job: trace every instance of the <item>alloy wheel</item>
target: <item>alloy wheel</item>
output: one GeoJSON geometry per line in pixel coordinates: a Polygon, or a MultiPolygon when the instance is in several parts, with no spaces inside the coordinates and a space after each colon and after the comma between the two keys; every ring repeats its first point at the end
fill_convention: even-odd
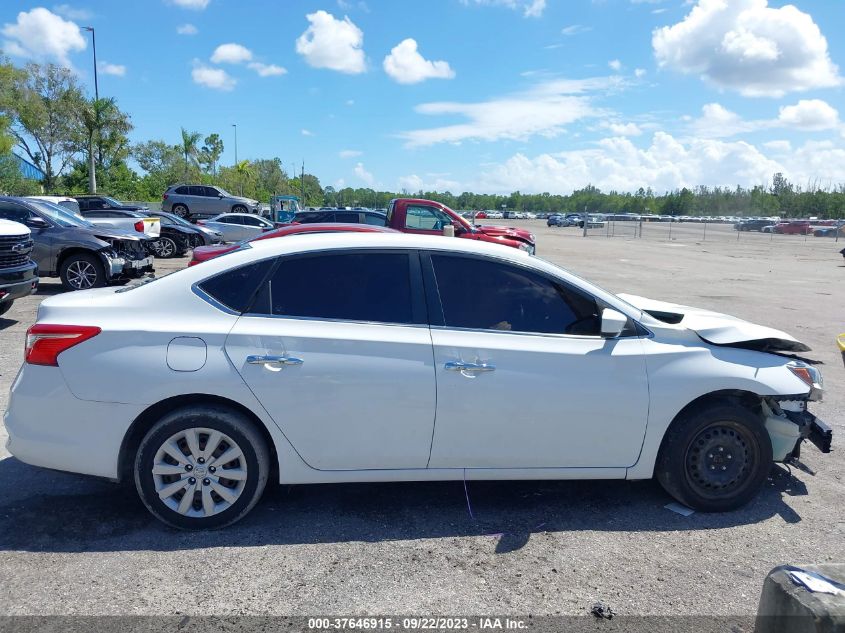
{"type": "Polygon", "coordinates": [[[74,288],[80,290],[93,288],[97,280],[97,270],[91,263],[83,260],[78,260],[73,262],[68,266],[67,273],[68,284],[74,288]]]}
{"type": "Polygon", "coordinates": [[[171,257],[175,254],[176,250],[176,246],[174,242],[169,238],[161,238],[158,242],[158,253],[157,253],[160,257],[167,258],[171,257]]]}
{"type": "Polygon", "coordinates": [[[155,455],[151,472],[156,492],[163,503],[172,510],[184,516],[201,518],[213,516],[228,509],[241,497],[247,480],[247,464],[243,451],[231,437],[214,429],[202,428],[188,428],[174,434],[161,445],[155,455]]]}

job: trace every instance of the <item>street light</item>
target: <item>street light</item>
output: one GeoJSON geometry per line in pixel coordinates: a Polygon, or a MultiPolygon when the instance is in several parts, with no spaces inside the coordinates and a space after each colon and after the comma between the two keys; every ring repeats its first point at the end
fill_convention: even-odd
{"type": "Polygon", "coordinates": [[[95,95],[95,99],[99,100],[98,85],[98,75],[97,66],[96,51],[95,28],[88,26],[82,28],[91,33],[92,37],[93,58],[94,66],[95,95]]]}
{"type": "Polygon", "coordinates": [[[234,145],[235,161],[235,165],[239,164],[238,163],[237,141],[237,124],[231,124],[234,129],[234,145]]]}

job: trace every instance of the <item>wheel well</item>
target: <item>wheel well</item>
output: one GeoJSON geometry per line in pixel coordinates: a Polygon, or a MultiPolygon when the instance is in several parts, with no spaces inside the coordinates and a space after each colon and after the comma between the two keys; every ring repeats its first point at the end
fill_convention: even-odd
{"type": "Polygon", "coordinates": [[[232,400],[211,394],[189,394],[172,397],[150,406],[136,418],[125,435],[120,449],[118,461],[118,481],[132,481],[133,477],[132,471],[136,452],[143,438],[153,425],[166,413],[183,406],[201,404],[217,404],[239,412],[248,417],[253,423],[266,442],[271,455],[271,478],[277,476],[278,460],[275,444],[269,432],[264,424],[253,412],[243,405],[232,400]]]}
{"type": "Polygon", "coordinates": [[[61,252],[58,257],[56,264],[56,272],[60,272],[64,262],[71,256],[79,254],[89,255],[94,256],[102,265],[102,259],[97,252],[90,249],[75,247],[71,247],[61,252]]]}
{"type": "MultiPolygon", "coordinates": [[[[692,410],[713,404],[728,402],[738,404],[757,415],[762,416],[762,397],[752,392],[741,390],[721,390],[703,395],[690,402],[682,409],[678,413],[674,418],[668,428],[670,428],[687,415],[692,410]]],[[[665,440],[666,434],[663,435],[665,440]]]]}

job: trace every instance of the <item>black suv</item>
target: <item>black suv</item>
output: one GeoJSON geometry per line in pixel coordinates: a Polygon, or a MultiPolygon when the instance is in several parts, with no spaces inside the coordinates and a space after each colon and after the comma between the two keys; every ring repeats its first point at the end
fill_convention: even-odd
{"type": "Polygon", "coordinates": [[[29,258],[33,248],[33,241],[29,232],[26,227],[19,224],[0,220],[0,315],[5,314],[11,307],[15,299],[24,297],[35,292],[38,284],[37,265],[29,258]]]}
{"type": "Polygon", "coordinates": [[[110,283],[118,283],[153,271],[153,257],[147,253],[141,238],[103,227],[97,227],[73,215],[63,208],[40,200],[10,197],[0,197],[0,218],[15,221],[27,226],[32,230],[33,249],[30,257],[37,263],[40,277],[60,277],[65,289],[76,290],[104,286],[110,283]]]}

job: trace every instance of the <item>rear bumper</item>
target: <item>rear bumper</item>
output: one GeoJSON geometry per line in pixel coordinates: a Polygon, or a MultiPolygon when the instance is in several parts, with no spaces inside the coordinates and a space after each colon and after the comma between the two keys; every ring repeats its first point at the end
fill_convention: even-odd
{"type": "Polygon", "coordinates": [[[35,466],[114,479],[118,478],[118,458],[122,442],[131,423],[141,412],[142,406],[80,400],[70,392],[59,368],[23,364],[12,386],[8,408],[3,419],[9,437],[5,448],[20,461],[35,466]]]}

